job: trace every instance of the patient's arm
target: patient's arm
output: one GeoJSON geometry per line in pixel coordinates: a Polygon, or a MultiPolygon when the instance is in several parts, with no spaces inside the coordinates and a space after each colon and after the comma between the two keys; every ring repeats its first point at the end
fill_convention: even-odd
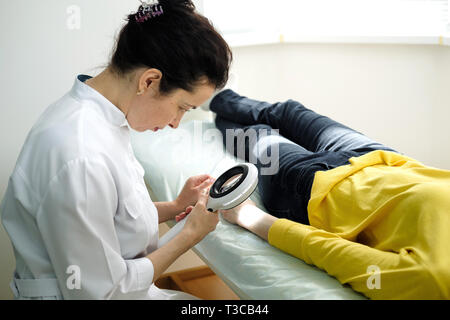
{"type": "Polygon", "coordinates": [[[305,225],[284,219],[279,219],[274,223],[269,232],[269,243],[277,248],[318,267],[324,270],[330,275],[335,277],[343,284],[349,284],[355,290],[370,298],[379,299],[449,299],[448,292],[440,288],[434,277],[435,268],[423,264],[414,248],[401,248],[398,252],[390,251],[384,251],[342,238],[339,235],[322,230],[309,225],[305,225]]]}
{"type": "Polygon", "coordinates": [[[344,239],[335,234],[306,225],[283,219],[276,218],[256,207],[253,201],[248,200],[239,206],[230,210],[220,210],[225,220],[243,227],[256,234],[267,241],[273,246],[323,270],[335,277],[343,284],[349,284],[357,291],[371,298],[386,299],[437,299],[448,298],[438,288],[429,270],[418,262],[414,254],[409,254],[404,248],[398,252],[386,252],[344,239]],[[379,278],[379,287],[375,280],[379,278]]]}
{"type": "Polygon", "coordinates": [[[254,233],[263,239],[267,241],[268,239],[268,234],[269,230],[272,224],[279,219],[259,209],[253,201],[248,199],[238,206],[229,210],[218,210],[222,215],[224,219],[231,223],[236,224],[254,233]]]}

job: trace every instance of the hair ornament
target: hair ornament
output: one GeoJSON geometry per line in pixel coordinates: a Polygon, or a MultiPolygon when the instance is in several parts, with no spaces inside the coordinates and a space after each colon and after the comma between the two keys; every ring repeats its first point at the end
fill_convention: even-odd
{"type": "Polygon", "coordinates": [[[161,5],[158,0],[140,0],[141,4],[139,7],[138,11],[135,16],[136,22],[140,23],[144,22],[150,19],[161,15],[164,13],[161,5]]]}

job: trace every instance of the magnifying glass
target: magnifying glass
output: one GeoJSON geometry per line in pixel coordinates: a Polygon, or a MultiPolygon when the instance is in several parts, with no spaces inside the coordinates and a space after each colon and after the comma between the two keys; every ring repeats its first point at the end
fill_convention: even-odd
{"type": "MultiPolygon", "coordinates": [[[[258,171],[255,165],[248,163],[244,163],[235,166],[229,169],[219,176],[210,188],[208,201],[206,205],[207,211],[214,212],[221,209],[230,209],[237,206],[243,202],[253,193],[257,186],[258,182],[258,171]]],[[[189,216],[180,221],[159,239],[158,248],[164,245],[176,236],[183,228],[189,216]]]]}

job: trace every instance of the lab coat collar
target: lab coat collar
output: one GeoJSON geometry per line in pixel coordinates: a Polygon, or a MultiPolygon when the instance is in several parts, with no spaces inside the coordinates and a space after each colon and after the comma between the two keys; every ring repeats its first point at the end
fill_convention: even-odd
{"type": "Polygon", "coordinates": [[[83,82],[93,77],[80,73],[75,80],[71,93],[73,96],[80,100],[89,100],[93,101],[98,109],[102,114],[108,122],[115,126],[122,127],[127,126],[129,129],[130,127],[127,120],[123,112],[97,91],[83,82]]]}

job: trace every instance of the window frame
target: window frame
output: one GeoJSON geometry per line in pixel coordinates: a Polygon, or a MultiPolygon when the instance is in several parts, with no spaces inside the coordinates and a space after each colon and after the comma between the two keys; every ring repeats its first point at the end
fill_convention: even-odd
{"type": "MultiPolygon", "coordinates": [[[[396,36],[386,35],[382,36],[360,35],[355,36],[349,35],[332,35],[328,36],[316,35],[303,35],[288,31],[279,31],[273,30],[230,33],[223,33],[222,35],[231,47],[243,47],[268,44],[289,43],[295,43],[312,44],[316,43],[323,44],[394,44],[431,45],[450,46],[450,0],[448,0],[448,21],[447,32],[441,35],[420,35],[396,36]]],[[[204,11],[205,6],[204,2],[209,0],[193,0],[197,8],[201,13],[205,14],[204,11]]]]}

